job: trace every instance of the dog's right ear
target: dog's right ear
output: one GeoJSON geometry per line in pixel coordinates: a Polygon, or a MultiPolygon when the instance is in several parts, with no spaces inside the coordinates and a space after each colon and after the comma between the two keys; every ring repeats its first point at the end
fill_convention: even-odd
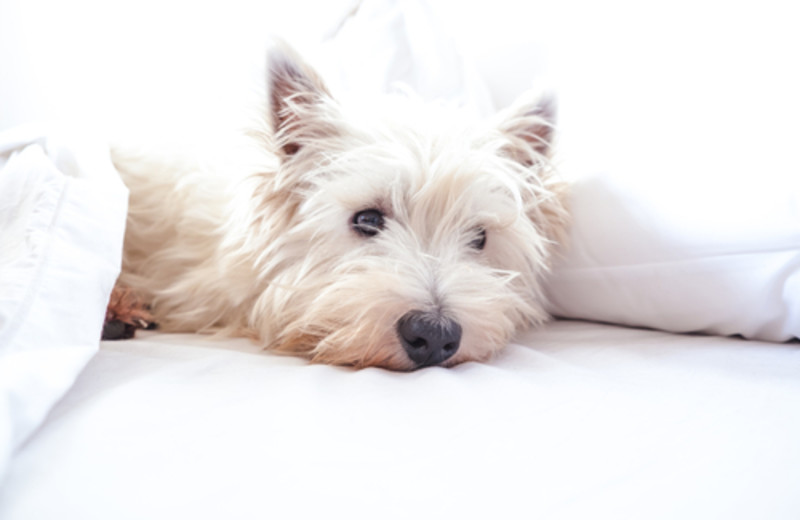
{"type": "Polygon", "coordinates": [[[497,115],[500,119],[499,128],[509,139],[509,144],[504,151],[510,156],[527,167],[538,162],[537,156],[550,157],[554,134],[554,126],[556,114],[556,104],[553,95],[529,92],[522,96],[509,108],[497,115]]]}
{"type": "Polygon", "coordinates": [[[325,118],[325,112],[332,107],[332,99],[328,90],[316,72],[310,67],[287,45],[281,44],[272,48],[268,54],[267,81],[270,120],[279,151],[283,154],[285,159],[297,154],[305,145],[312,141],[329,135],[335,130],[329,118],[325,118]]]}

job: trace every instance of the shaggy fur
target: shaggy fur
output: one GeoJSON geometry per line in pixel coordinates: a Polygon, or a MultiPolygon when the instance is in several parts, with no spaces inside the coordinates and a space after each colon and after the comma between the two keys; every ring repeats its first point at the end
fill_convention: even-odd
{"type": "Polygon", "coordinates": [[[315,73],[288,49],[279,48],[270,53],[265,125],[251,132],[252,147],[243,157],[255,159],[211,166],[196,158],[180,158],[115,151],[114,161],[131,193],[121,284],[137,291],[147,300],[162,331],[214,332],[251,337],[272,350],[301,355],[318,362],[407,370],[417,368],[398,340],[397,322],[412,309],[460,325],[463,332],[457,352],[440,365],[449,366],[469,360],[486,360],[503,347],[517,329],[546,320],[540,283],[548,268],[554,243],[560,239],[567,216],[562,203],[563,185],[554,174],[548,159],[552,130],[552,104],[528,97],[490,122],[477,122],[447,107],[424,105],[410,98],[389,99],[377,107],[345,107],[335,101],[315,73]],[[384,216],[384,227],[370,237],[354,229],[354,214],[372,208],[384,216]]]}

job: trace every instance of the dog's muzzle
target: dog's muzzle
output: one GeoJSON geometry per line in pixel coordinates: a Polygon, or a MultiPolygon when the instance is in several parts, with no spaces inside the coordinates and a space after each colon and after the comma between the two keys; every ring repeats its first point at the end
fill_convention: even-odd
{"type": "Polygon", "coordinates": [[[399,340],[411,360],[416,364],[417,368],[439,364],[453,356],[459,348],[462,332],[461,326],[455,321],[437,314],[418,311],[410,311],[400,318],[395,326],[399,340]]]}

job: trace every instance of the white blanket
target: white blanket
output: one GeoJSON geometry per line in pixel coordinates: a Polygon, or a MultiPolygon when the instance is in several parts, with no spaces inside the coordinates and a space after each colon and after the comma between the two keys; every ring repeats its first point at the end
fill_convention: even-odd
{"type": "Polygon", "coordinates": [[[0,479],[12,453],[38,426],[52,406],[70,386],[86,363],[97,350],[107,301],[120,267],[122,240],[127,203],[127,192],[110,163],[107,150],[100,141],[65,132],[21,128],[0,135],[0,479]]]}

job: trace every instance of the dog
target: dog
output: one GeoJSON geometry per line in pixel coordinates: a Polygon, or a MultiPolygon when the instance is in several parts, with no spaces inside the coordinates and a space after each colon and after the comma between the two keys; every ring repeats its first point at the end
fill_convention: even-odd
{"type": "Polygon", "coordinates": [[[245,160],[209,165],[194,157],[173,157],[115,149],[112,159],[131,193],[120,284],[146,301],[161,331],[208,332],[253,338],[272,351],[303,356],[319,363],[404,370],[488,360],[505,346],[517,330],[546,321],[542,282],[567,225],[566,186],[551,166],[554,104],[550,98],[527,95],[489,121],[476,121],[451,106],[424,103],[409,96],[393,96],[376,106],[348,106],[335,100],[317,73],[286,45],[269,51],[263,124],[247,133],[252,143],[245,160]]]}

